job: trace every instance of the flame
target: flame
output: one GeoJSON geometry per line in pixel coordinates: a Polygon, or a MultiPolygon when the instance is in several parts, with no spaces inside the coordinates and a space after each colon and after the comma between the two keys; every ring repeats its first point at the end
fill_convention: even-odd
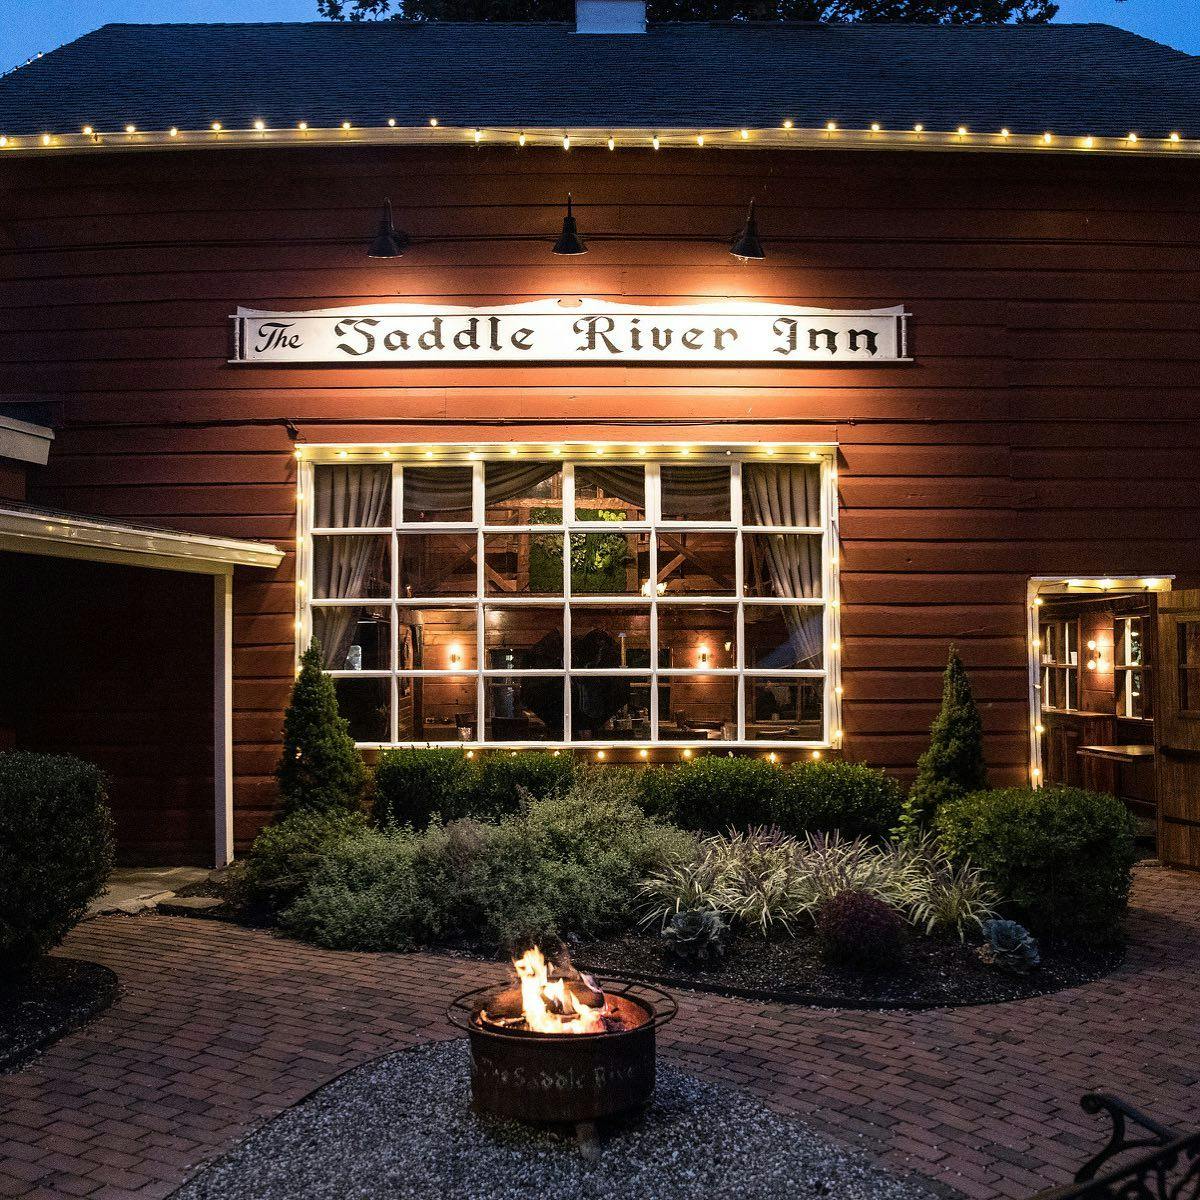
{"type": "Polygon", "coordinates": [[[550,981],[548,967],[544,956],[539,947],[534,946],[512,962],[519,977],[524,1021],[530,1030],[541,1033],[604,1033],[604,1005],[596,1007],[581,1004],[573,992],[567,991],[565,979],[559,978],[550,981]]]}

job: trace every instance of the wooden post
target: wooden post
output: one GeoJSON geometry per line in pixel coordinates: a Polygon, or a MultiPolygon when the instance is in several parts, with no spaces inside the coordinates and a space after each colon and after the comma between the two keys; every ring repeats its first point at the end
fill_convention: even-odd
{"type": "Polygon", "coordinates": [[[214,865],[219,868],[228,865],[233,858],[232,709],[232,660],[233,572],[229,569],[213,576],[213,773],[215,818],[214,865]]]}

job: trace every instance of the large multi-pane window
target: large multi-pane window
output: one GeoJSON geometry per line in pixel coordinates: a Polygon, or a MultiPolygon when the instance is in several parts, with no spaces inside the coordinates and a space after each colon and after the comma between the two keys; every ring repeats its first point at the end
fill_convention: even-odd
{"type": "Polygon", "coordinates": [[[301,644],[317,638],[355,738],[361,744],[562,745],[675,744],[825,745],[837,740],[835,512],[831,462],[822,450],[693,447],[661,455],[640,447],[545,447],[456,452],[448,448],[314,449],[302,472],[301,644]]]}

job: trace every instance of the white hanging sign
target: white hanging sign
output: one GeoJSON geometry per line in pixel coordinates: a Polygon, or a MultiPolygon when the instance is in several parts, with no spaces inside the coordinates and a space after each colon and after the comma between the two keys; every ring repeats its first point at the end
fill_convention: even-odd
{"type": "Polygon", "coordinates": [[[739,301],[687,306],[647,307],[587,299],[579,301],[546,300],[483,308],[397,304],[357,306],[306,312],[271,312],[240,308],[233,318],[233,362],[264,364],[381,364],[412,365],[458,363],[707,364],[818,365],[832,363],[887,363],[907,361],[906,314],[902,306],[861,311],[802,308],[739,301]]]}

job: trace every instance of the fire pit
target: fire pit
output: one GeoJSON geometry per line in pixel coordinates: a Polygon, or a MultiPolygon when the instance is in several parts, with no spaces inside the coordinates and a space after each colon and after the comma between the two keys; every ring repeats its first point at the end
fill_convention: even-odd
{"type": "Polygon", "coordinates": [[[510,1120],[586,1124],[645,1105],[653,1092],[655,1080],[655,1036],[657,1028],[671,1020],[678,1010],[673,997],[659,989],[638,983],[601,984],[590,976],[572,972],[555,973],[536,946],[513,962],[519,979],[515,987],[474,989],[453,1001],[447,1013],[454,1024],[467,1032],[470,1044],[472,1100],[475,1108],[510,1120]]]}

